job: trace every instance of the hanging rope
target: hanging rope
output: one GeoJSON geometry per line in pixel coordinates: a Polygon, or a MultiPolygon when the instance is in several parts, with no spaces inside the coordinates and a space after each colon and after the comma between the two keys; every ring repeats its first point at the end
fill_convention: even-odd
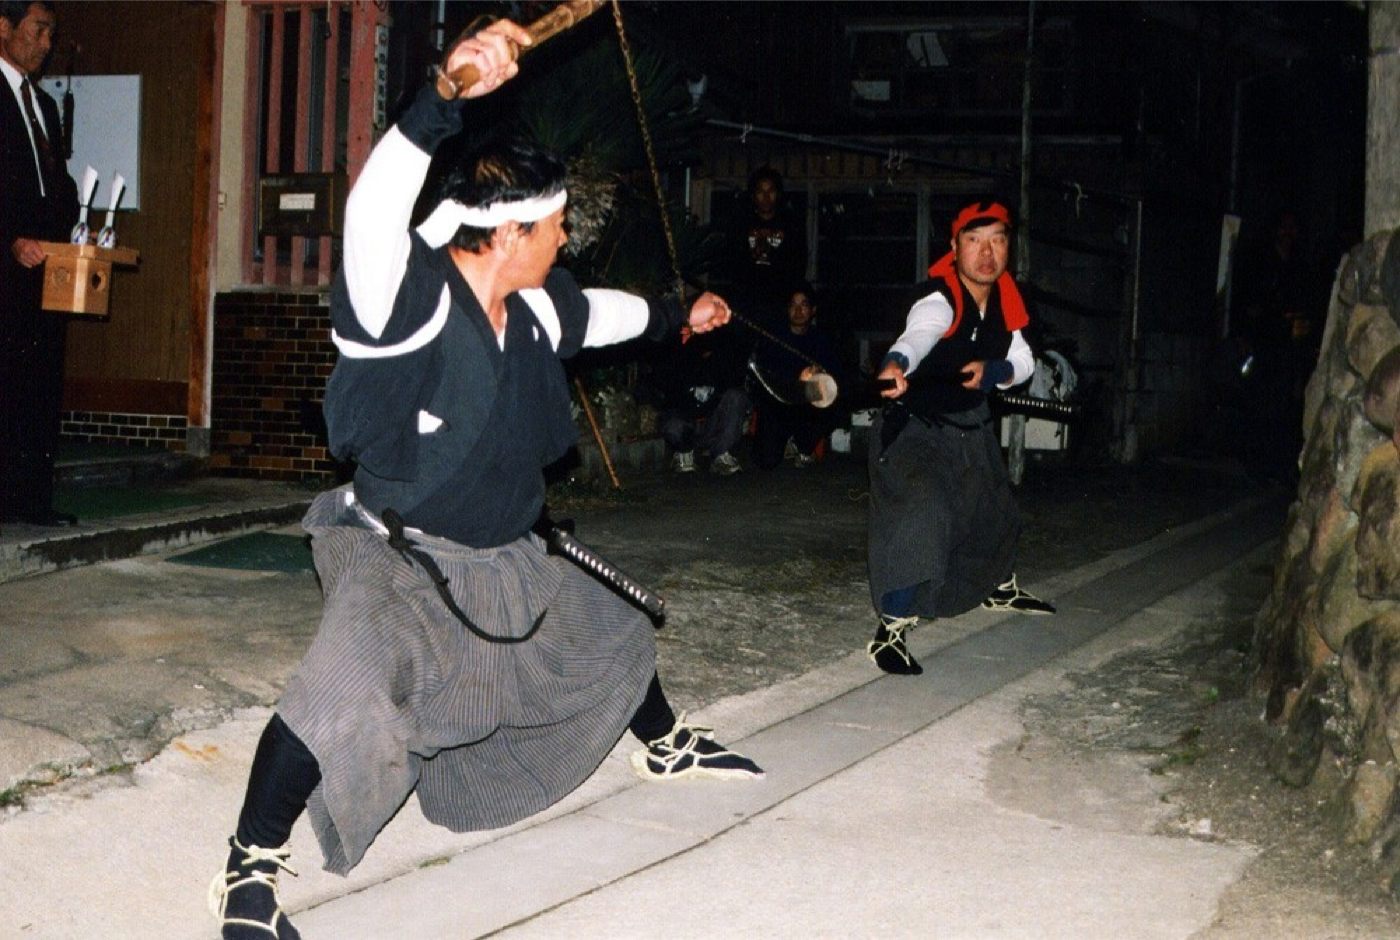
{"type": "Polygon", "coordinates": [[[626,34],[619,0],[612,0],[612,6],[617,33],[645,151],[654,189],[658,211],[662,225],[674,282],[674,289],[678,298],[684,298],[684,283],[680,269],[678,254],[667,208],[667,204],[655,155],[653,143],[630,47],[626,34]]]}
{"type": "MultiPolygon", "coordinates": [[[[674,289],[678,298],[684,298],[684,281],[681,273],[678,254],[667,208],[667,203],[654,150],[653,142],[629,43],[626,36],[619,0],[611,0],[617,33],[645,151],[674,280],[674,289]]],[[[808,364],[824,372],[825,367],[808,355],[731,308],[731,318],[808,364]]]]}

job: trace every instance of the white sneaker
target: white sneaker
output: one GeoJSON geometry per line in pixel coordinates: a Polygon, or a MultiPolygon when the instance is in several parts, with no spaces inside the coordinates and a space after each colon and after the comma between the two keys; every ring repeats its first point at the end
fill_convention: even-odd
{"type": "Polygon", "coordinates": [[[692,451],[676,452],[671,459],[671,468],[674,472],[681,473],[687,473],[694,472],[696,469],[693,450],[692,451]]]}
{"type": "Polygon", "coordinates": [[[722,475],[731,475],[741,471],[742,467],[737,460],[730,454],[726,452],[715,457],[712,461],[710,469],[714,473],[722,475]]]}

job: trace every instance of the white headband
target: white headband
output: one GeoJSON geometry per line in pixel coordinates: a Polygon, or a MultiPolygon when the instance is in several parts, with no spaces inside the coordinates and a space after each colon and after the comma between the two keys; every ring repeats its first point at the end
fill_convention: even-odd
{"type": "Polygon", "coordinates": [[[495,202],[485,206],[467,206],[455,200],[444,199],[416,230],[430,247],[437,248],[447,243],[462,225],[483,229],[492,229],[508,221],[523,223],[535,222],[550,215],[564,206],[567,200],[567,190],[561,189],[555,194],[514,201],[495,202]]]}

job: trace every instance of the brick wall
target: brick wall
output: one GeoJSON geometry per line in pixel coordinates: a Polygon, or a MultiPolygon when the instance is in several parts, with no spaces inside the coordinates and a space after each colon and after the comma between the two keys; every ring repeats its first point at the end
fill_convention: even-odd
{"type": "Polygon", "coordinates": [[[333,481],[338,468],[328,455],[321,410],[324,388],[335,361],[335,349],[330,340],[328,295],[325,291],[289,292],[242,291],[217,294],[215,302],[210,471],[224,475],[289,480],[333,481]]]}
{"type": "Polygon", "coordinates": [[[78,441],[145,445],[180,452],[185,452],[187,441],[187,420],[184,416],[80,411],[68,411],[61,414],[61,433],[64,438],[78,441]]]}

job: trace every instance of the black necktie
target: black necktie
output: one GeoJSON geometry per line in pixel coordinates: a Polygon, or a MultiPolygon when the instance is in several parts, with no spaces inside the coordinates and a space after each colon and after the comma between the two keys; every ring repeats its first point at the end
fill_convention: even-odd
{"type": "Polygon", "coordinates": [[[30,82],[25,78],[21,85],[22,99],[38,154],[45,182],[54,178],[56,167],[53,150],[34,108],[30,82]]]}

